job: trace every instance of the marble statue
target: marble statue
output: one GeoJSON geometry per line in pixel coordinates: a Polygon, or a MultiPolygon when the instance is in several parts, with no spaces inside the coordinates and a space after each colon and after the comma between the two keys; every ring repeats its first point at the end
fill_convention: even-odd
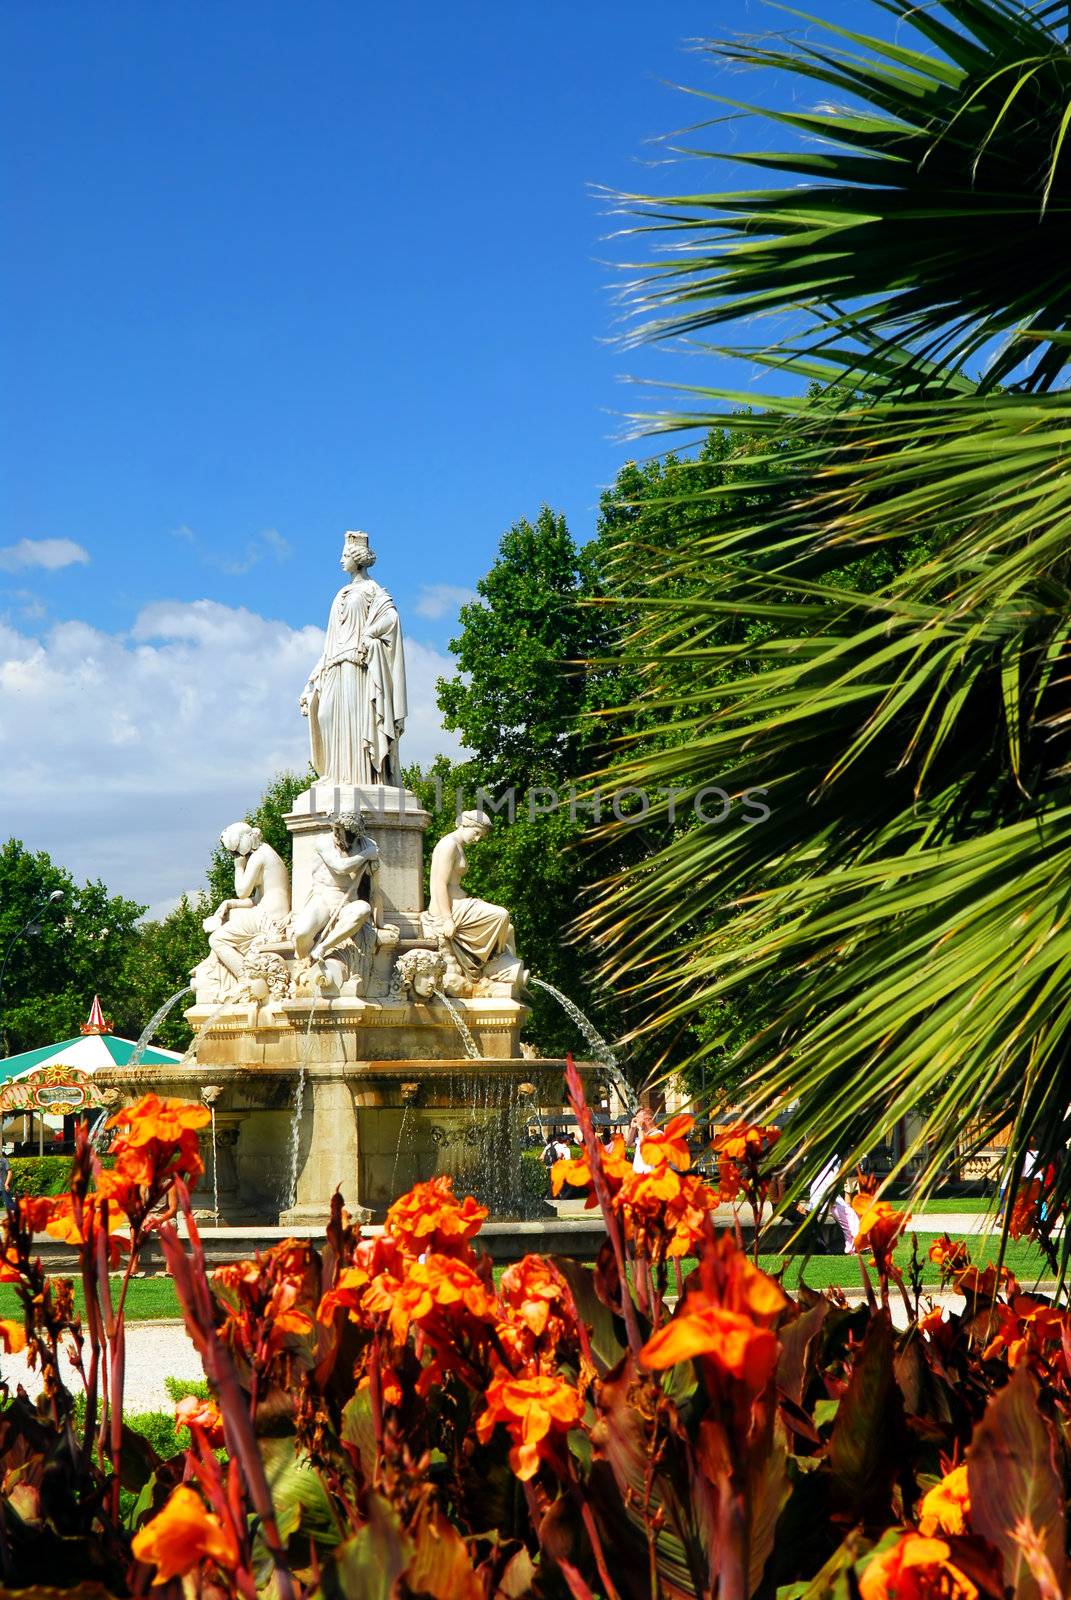
{"type": "Polygon", "coordinates": [[[288,867],[271,845],[265,842],[259,829],[243,821],[225,827],[219,839],[224,849],[234,857],[235,897],[223,901],[202,924],[209,937],[210,949],[222,971],[216,971],[217,988],[222,994],[234,989],[241,991],[247,986],[246,956],[255,942],[281,938],[290,912],[290,880],[288,867]]]}
{"type": "Polygon", "coordinates": [[[352,579],[337,593],[329,615],[324,652],[311,673],[300,700],[301,711],[309,720],[312,764],[325,783],[338,786],[397,785],[401,780],[398,746],[407,711],[404,653],[398,614],[388,593],[367,575],[375,559],[364,532],[346,532],[341,564],[352,579]]]}
{"type": "Polygon", "coordinates": [[[331,843],[317,846],[310,893],[304,905],[295,912],[292,926],[296,956],[315,962],[324,959],[331,951],[358,937],[362,929],[378,920],[374,915],[377,894],[374,885],[379,866],[378,848],[365,829],[365,820],[362,814],[342,813],[334,820],[331,843]],[[359,894],[367,879],[370,883],[367,899],[359,894]]]}
{"type": "Polygon", "coordinates": [[[501,956],[511,957],[516,965],[514,932],[509,910],[464,894],[462,881],[468,866],[466,847],[486,837],[490,830],[490,821],[478,811],[463,812],[456,828],[439,840],[432,853],[430,871],[430,907],[423,915],[424,932],[436,939],[441,950],[456,966],[465,980],[472,984],[487,975],[501,956]]]}

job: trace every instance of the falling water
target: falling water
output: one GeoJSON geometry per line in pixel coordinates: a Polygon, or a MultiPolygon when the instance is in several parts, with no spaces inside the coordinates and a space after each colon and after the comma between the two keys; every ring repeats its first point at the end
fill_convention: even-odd
{"type": "Polygon", "coordinates": [[[391,1181],[390,1192],[392,1200],[398,1193],[396,1181],[398,1162],[405,1136],[407,1124],[409,1118],[410,1104],[406,1100],[403,1105],[401,1124],[400,1124],[391,1181]]]}
{"type": "Polygon", "coordinates": [[[214,1022],[230,1004],[229,999],[223,1001],[198,1028],[178,1065],[183,1067],[189,1064],[195,1057],[197,1045],[214,1022]]]}
{"type": "Polygon", "coordinates": [[[187,985],[169,997],[155,1012],[142,1032],[137,1041],[127,1066],[134,1067],[139,1064],[155,1032],[177,1002],[185,996],[193,993],[192,987],[187,985]]]}
{"type": "Polygon", "coordinates": [[[314,998],[310,1004],[310,1008],[305,1040],[298,1077],[290,1135],[290,1156],[289,1207],[293,1208],[297,1202],[298,1165],[299,1157],[300,1133],[307,1065],[311,1046],[311,1031],[317,1003],[314,998]]]}
{"type": "Polygon", "coordinates": [[[450,1014],[456,1026],[460,1036],[467,1056],[472,1059],[480,1059],[480,1051],[462,1015],[451,999],[439,990],[434,990],[435,997],[443,1002],[450,1014]]]}
{"type": "Polygon", "coordinates": [[[625,1077],[610,1046],[575,1003],[552,984],[538,977],[530,976],[528,981],[533,985],[543,989],[559,1002],[566,1014],[575,1022],[600,1064],[612,1081],[617,1091],[631,1113],[637,1109],[638,1103],[635,1093],[625,1077]]]}
{"type": "Polygon", "coordinates": [[[218,1180],[217,1161],[216,1122],[215,1106],[213,1102],[210,1106],[211,1122],[212,1158],[213,1208],[213,1217],[215,1226],[219,1226],[218,1180]]]}

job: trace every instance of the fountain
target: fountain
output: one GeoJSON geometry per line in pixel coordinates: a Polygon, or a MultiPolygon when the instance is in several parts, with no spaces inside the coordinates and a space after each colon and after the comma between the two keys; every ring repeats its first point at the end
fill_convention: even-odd
{"type": "MultiPolygon", "coordinates": [[[[404,658],[397,615],[387,594],[367,576],[373,558],[365,535],[347,534],[342,562],[352,577],[333,602],[324,651],[300,700],[309,721],[314,768],[324,775],[296,800],[286,823],[292,839],[292,869],[248,822],[230,824],[220,839],[235,860],[235,894],[205,920],[210,952],[193,973],[194,1004],[185,1012],[195,1037],[182,1062],[166,1066],[133,1064],[96,1075],[131,1099],[149,1090],[210,1103],[213,1211],[224,1223],[320,1228],[337,1187],[354,1217],[371,1220],[415,1181],[446,1172],[508,1213],[517,1200],[523,1125],[561,1117],[563,1062],[525,1058],[520,1049],[526,977],[508,910],[465,894],[467,855],[490,830],[483,814],[466,811],[431,854],[429,903],[425,906],[423,835],[431,819],[401,782],[397,740],[405,710],[404,658]]],[[[617,1070],[612,1054],[601,1040],[605,1071],[617,1070]]]]}

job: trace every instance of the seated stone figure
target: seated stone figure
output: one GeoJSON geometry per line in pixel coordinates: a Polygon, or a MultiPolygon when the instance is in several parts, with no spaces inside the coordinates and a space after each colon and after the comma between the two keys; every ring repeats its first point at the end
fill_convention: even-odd
{"type": "Polygon", "coordinates": [[[448,972],[447,992],[475,994],[480,987],[511,990],[521,967],[516,955],[514,930],[508,909],[465,894],[461,883],[468,867],[466,847],[488,836],[491,822],[478,811],[463,812],[457,827],[438,841],[432,854],[430,872],[430,908],[423,915],[424,934],[435,939],[455,972],[448,972]]]}
{"type": "Polygon", "coordinates": [[[235,858],[235,897],[223,901],[203,924],[208,935],[214,971],[206,971],[206,962],[194,971],[200,999],[203,983],[215,987],[217,999],[232,993],[239,999],[249,987],[245,959],[255,941],[265,942],[282,937],[290,911],[290,880],[287,866],[271,845],[265,842],[259,829],[243,821],[225,827],[219,839],[224,849],[235,858]]]}
{"type": "Polygon", "coordinates": [[[295,954],[312,968],[334,952],[330,975],[333,987],[350,977],[358,979],[358,992],[365,990],[378,942],[377,925],[380,919],[380,898],[376,881],[379,868],[379,849],[365,830],[364,816],[354,813],[339,814],[334,823],[331,844],[317,846],[310,893],[304,905],[295,912],[292,924],[295,954]]]}

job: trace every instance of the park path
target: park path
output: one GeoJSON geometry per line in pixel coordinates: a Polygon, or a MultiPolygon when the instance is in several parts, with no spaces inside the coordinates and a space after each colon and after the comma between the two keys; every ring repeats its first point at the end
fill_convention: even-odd
{"type": "MultiPolygon", "coordinates": [[[[125,1409],[131,1413],[154,1410],[171,1411],[174,1405],[165,1388],[165,1379],[169,1377],[187,1380],[204,1378],[201,1361],[180,1320],[128,1322],[126,1333],[125,1409]]],[[[32,1397],[36,1397],[40,1387],[38,1372],[29,1366],[24,1352],[19,1354],[0,1353],[0,1376],[13,1393],[20,1382],[32,1397]]],[[[81,1383],[66,1357],[61,1352],[61,1368],[65,1382],[73,1394],[80,1391],[81,1383]]]]}

